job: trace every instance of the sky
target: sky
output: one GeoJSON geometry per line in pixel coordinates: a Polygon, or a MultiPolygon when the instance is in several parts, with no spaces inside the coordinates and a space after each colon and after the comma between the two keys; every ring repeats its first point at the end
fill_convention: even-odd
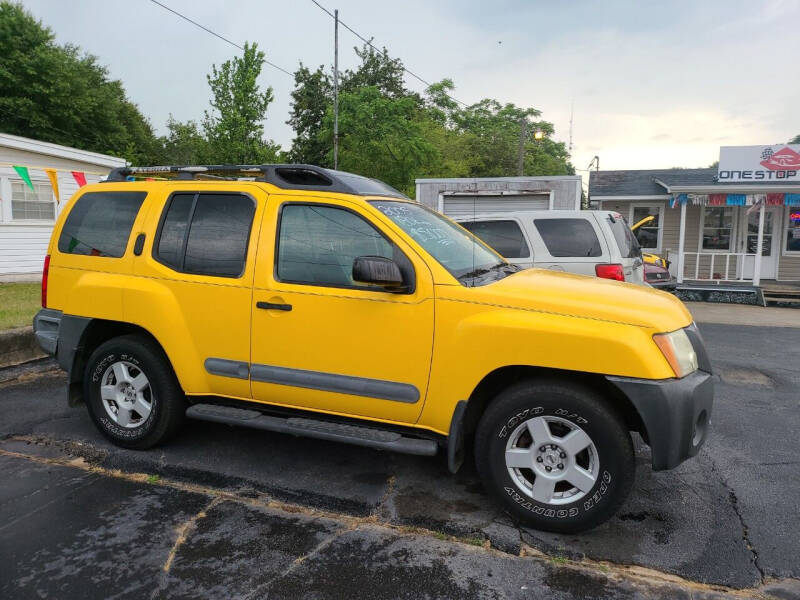
{"type": "MultiPolygon", "coordinates": [[[[606,1],[498,0],[405,0],[401,2],[351,0],[318,0],[327,9],[338,8],[341,21],[403,60],[406,67],[430,83],[448,77],[455,81],[454,97],[468,105],[486,97],[542,110],[542,118],[555,124],[555,138],[569,144],[571,111],[573,163],[581,174],[596,154],[602,169],[706,167],[718,158],[719,145],[779,144],[800,133],[800,79],[798,75],[800,0],[606,1]]],[[[170,113],[178,120],[201,119],[211,97],[205,74],[240,51],[168,12],[149,0],[23,0],[22,5],[54,30],[58,43],[72,43],[97,56],[161,134],[170,113]]],[[[238,44],[255,40],[270,61],[292,73],[300,62],[311,67],[333,64],[333,20],[309,0],[159,0],[238,44]]],[[[259,83],[275,90],[264,133],[288,149],[293,133],[287,123],[293,78],[265,64],[259,83]]],[[[357,65],[353,47],[361,41],[340,27],[340,70],[357,65]]],[[[407,87],[422,92],[426,85],[408,75],[407,87]]]]}

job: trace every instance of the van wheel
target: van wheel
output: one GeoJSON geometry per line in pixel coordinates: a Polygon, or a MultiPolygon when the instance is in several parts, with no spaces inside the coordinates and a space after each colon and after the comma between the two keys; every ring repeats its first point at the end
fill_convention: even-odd
{"type": "Polygon", "coordinates": [[[186,398],[163,351],[149,339],[139,335],[126,335],[109,340],[98,347],[88,359],[84,380],[84,395],[90,416],[100,431],[115,444],[126,448],[145,449],[163,442],[177,430],[184,420],[186,407],[186,398]]]}
{"type": "Polygon", "coordinates": [[[631,489],[635,473],[635,459],[631,437],[621,418],[596,394],[579,385],[558,381],[527,381],[515,385],[502,392],[489,406],[479,422],[475,438],[475,452],[478,471],[486,487],[512,516],[538,529],[556,532],[578,532],[594,527],[611,517],[623,503],[631,489]]]}

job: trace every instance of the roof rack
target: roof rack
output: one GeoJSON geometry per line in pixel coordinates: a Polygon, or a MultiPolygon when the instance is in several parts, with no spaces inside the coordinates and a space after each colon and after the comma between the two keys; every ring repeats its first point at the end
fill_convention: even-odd
{"type": "Polygon", "coordinates": [[[335,192],[358,195],[371,195],[407,198],[404,194],[381,181],[346,172],[323,168],[318,166],[305,164],[270,164],[266,165],[204,165],[129,167],[123,167],[112,169],[105,181],[109,182],[130,181],[138,179],[149,178],[180,180],[247,180],[264,181],[283,189],[335,192]]]}

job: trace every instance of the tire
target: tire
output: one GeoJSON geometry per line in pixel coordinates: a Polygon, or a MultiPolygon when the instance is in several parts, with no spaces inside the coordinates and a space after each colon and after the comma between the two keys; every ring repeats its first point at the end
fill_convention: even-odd
{"type": "Polygon", "coordinates": [[[621,417],[598,395],[582,386],[557,380],[531,380],[518,383],[500,393],[490,404],[480,420],[475,436],[475,453],[477,468],[485,486],[511,516],[540,530],[570,533],[585,531],[609,519],[624,502],[632,486],[635,473],[635,459],[631,437],[621,417]]]}
{"type": "Polygon", "coordinates": [[[166,356],[159,346],[146,337],[139,335],[124,335],[105,342],[92,353],[87,363],[84,379],[84,396],[90,416],[101,433],[117,446],[133,449],[146,449],[163,442],[176,432],[185,419],[186,399],[166,356]]]}

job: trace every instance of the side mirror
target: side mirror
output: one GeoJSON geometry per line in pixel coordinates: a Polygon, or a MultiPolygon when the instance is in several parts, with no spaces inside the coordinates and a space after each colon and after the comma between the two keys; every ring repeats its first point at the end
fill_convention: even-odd
{"type": "Polygon", "coordinates": [[[397,263],[390,259],[384,257],[374,256],[359,256],[354,259],[352,270],[352,276],[354,281],[367,284],[380,285],[386,288],[390,291],[404,291],[405,287],[402,274],[397,263]]]}

